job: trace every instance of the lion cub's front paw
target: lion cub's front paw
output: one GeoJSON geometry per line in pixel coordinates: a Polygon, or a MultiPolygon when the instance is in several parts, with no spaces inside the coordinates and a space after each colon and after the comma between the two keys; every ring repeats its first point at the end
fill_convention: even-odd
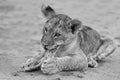
{"type": "Polygon", "coordinates": [[[24,63],[21,65],[20,70],[23,71],[29,71],[33,70],[37,68],[39,63],[35,60],[32,58],[29,59],[24,63]]]}
{"type": "Polygon", "coordinates": [[[59,70],[57,66],[56,59],[55,58],[51,58],[46,60],[42,63],[41,68],[42,72],[48,74],[53,74],[59,72],[59,70]]]}

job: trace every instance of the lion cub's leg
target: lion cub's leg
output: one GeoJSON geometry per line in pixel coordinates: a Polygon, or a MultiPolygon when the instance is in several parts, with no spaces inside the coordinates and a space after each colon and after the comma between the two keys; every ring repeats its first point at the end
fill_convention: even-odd
{"type": "Polygon", "coordinates": [[[115,51],[116,47],[113,41],[109,39],[105,39],[104,38],[103,43],[99,49],[97,53],[93,58],[96,60],[101,60],[113,53],[115,51]]]}
{"type": "Polygon", "coordinates": [[[41,71],[42,69],[43,73],[51,74],[66,70],[76,70],[85,71],[88,67],[88,63],[86,55],[85,57],[80,55],[76,55],[72,57],[71,56],[59,57],[51,58],[47,60],[44,61],[41,66],[41,71]]]}
{"type": "Polygon", "coordinates": [[[95,55],[89,57],[88,60],[88,66],[93,68],[98,66],[98,65],[97,61],[100,60],[101,60],[113,53],[115,51],[116,47],[113,41],[109,39],[105,39],[104,38],[103,43],[100,47],[95,55]]]}
{"type": "Polygon", "coordinates": [[[42,62],[45,60],[44,55],[44,53],[40,53],[36,55],[35,55],[31,58],[26,61],[26,62],[22,64],[20,70],[23,71],[30,71],[36,69],[40,67],[42,62]]]}

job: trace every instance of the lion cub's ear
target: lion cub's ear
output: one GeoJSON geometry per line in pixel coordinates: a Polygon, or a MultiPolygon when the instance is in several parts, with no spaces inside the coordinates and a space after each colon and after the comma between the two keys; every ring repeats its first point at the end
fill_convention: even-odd
{"type": "Polygon", "coordinates": [[[82,28],[82,22],[76,19],[75,19],[71,21],[70,20],[70,25],[71,23],[70,28],[72,33],[75,34],[78,30],[82,28]]]}
{"type": "Polygon", "coordinates": [[[45,17],[49,19],[50,18],[55,15],[56,15],[55,11],[48,5],[42,4],[41,9],[42,12],[45,17]]]}

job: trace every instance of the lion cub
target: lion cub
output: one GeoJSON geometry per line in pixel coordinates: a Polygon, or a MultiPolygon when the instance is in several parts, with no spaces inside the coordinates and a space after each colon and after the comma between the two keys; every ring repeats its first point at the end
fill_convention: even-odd
{"type": "Polygon", "coordinates": [[[80,21],[76,19],[72,19],[68,16],[63,14],[58,14],[49,6],[42,5],[41,10],[44,15],[48,20],[47,20],[43,29],[43,35],[41,41],[41,43],[45,51],[44,52],[39,54],[28,60],[27,61],[27,62],[22,65],[22,70],[27,71],[33,70],[34,69],[39,68],[41,69],[43,73],[51,74],[59,72],[65,70],[76,70],[83,71],[87,70],[88,66],[93,67],[97,67],[98,64],[97,61],[102,59],[112,54],[116,47],[115,46],[115,45],[111,39],[102,39],[99,34],[98,32],[87,26],[83,25],[82,25],[81,21],[80,21]]]}

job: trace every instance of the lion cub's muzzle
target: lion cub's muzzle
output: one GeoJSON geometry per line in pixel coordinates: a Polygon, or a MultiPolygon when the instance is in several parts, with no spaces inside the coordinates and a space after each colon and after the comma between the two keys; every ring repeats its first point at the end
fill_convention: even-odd
{"type": "Polygon", "coordinates": [[[44,49],[47,50],[52,50],[57,48],[58,46],[54,41],[50,39],[46,39],[44,36],[41,41],[41,43],[44,49]]]}
{"type": "Polygon", "coordinates": [[[47,46],[49,45],[45,45],[42,47],[46,50],[44,51],[49,51],[53,53],[57,51],[58,50],[60,46],[59,45],[47,46]]]}

